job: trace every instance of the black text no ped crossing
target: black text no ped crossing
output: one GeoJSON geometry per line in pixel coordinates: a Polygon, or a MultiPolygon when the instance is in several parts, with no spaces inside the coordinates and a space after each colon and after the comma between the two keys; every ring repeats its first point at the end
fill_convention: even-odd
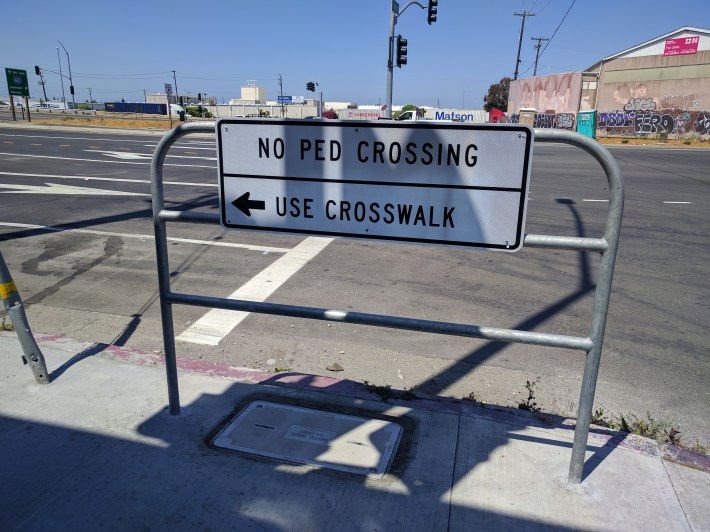
{"type": "Polygon", "coordinates": [[[523,234],[534,132],[525,126],[507,125],[402,124],[369,122],[325,124],[290,120],[223,120],[216,123],[183,124],[165,135],[155,150],[151,166],[151,182],[156,249],[170,411],[175,416],[180,410],[172,305],[181,304],[384,327],[579,350],[587,353],[569,471],[569,482],[581,482],[623,209],[623,177],[612,155],[593,140],[575,133],[559,130],[535,130],[535,142],[561,142],[584,149],[598,161],[606,173],[611,194],[603,237],[593,238],[523,234]],[[243,229],[340,236],[473,247],[514,252],[523,246],[597,252],[601,254],[589,336],[573,336],[328,309],[211,297],[171,291],[166,233],[166,222],[186,222],[216,224],[243,229]],[[180,138],[191,133],[214,133],[218,139],[221,214],[165,210],[162,169],[168,149],[180,138]],[[427,214],[448,208],[450,224],[432,214],[427,225],[427,214]],[[398,213],[402,205],[410,206],[409,223],[398,213]],[[392,224],[381,220],[392,204],[392,224]]]}

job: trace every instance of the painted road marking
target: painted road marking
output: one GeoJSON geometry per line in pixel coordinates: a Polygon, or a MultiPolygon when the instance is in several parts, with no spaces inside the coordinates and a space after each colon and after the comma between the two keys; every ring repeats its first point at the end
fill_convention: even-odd
{"type": "Polygon", "coordinates": [[[692,204],[692,202],[686,201],[665,201],[662,203],[667,204],[692,204]]]}
{"type": "MultiPolygon", "coordinates": [[[[120,152],[104,150],[83,150],[87,152],[97,152],[107,156],[114,157],[121,159],[144,159],[151,160],[153,156],[152,154],[145,154],[133,152],[120,152]]],[[[212,160],[216,161],[217,157],[199,157],[193,156],[193,157],[181,155],[167,155],[166,158],[182,158],[195,159],[212,160]]],[[[126,150],[129,148],[120,148],[126,150]]]]}
{"type": "MultiPolygon", "coordinates": [[[[94,162],[104,163],[119,164],[144,165],[150,165],[150,161],[143,162],[135,161],[113,160],[101,159],[97,160],[89,159],[65,157],[25,154],[9,153],[0,152],[0,155],[5,155],[15,157],[43,158],[48,159],[53,159],[71,161],[94,162]]],[[[181,167],[186,167],[203,168],[216,169],[215,165],[208,166],[189,164],[163,163],[165,164],[162,166],[181,167]]]]}
{"type": "Polygon", "coordinates": [[[99,195],[108,196],[150,196],[150,194],[137,192],[117,191],[90,188],[51,183],[46,183],[43,185],[0,184],[0,189],[10,189],[8,190],[0,190],[0,194],[39,194],[62,195],[91,195],[95,196],[99,195]]]}
{"type": "MultiPolygon", "coordinates": [[[[74,179],[88,181],[94,180],[99,181],[121,182],[134,183],[150,184],[150,180],[142,180],[119,178],[112,178],[88,176],[51,175],[45,174],[20,173],[10,172],[0,172],[0,175],[5,175],[23,177],[36,177],[45,179],[49,178],[64,179],[74,179]]],[[[218,184],[187,182],[181,182],[163,181],[164,185],[197,186],[212,187],[217,188],[218,184]]]]}
{"type": "MultiPolygon", "coordinates": [[[[99,181],[121,182],[134,183],[150,184],[150,180],[142,180],[119,178],[112,178],[88,176],[49,175],[43,174],[16,173],[12,172],[0,172],[0,175],[7,175],[25,177],[52,178],[63,179],[74,179],[88,181],[94,180],[99,181]]],[[[164,181],[164,185],[198,186],[211,187],[218,188],[218,184],[201,183],[191,182],[180,182],[164,181]]]]}
{"type": "MultiPolygon", "coordinates": [[[[18,223],[0,222],[0,227],[27,229],[34,229],[49,232],[71,232],[103,236],[113,236],[143,240],[154,240],[154,235],[122,233],[83,229],[67,228],[18,223]]],[[[286,253],[290,251],[288,248],[282,248],[236,243],[221,242],[205,240],[189,239],[173,237],[167,237],[168,241],[183,243],[221,247],[237,248],[266,253],[286,253]]]]}
{"type": "MultiPolygon", "coordinates": [[[[88,149],[82,151],[91,152],[95,152],[100,153],[106,156],[113,157],[120,159],[125,159],[148,160],[152,159],[152,155],[146,154],[141,154],[132,152],[128,152],[122,151],[120,152],[96,149],[88,149]]],[[[119,148],[123,150],[127,150],[129,148],[119,148]]]]}
{"type": "MultiPolygon", "coordinates": [[[[35,138],[42,138],[56,140],[84,140],[94,142],[101,141],[122,143],[123,142],[143,143],[147,140],[127,139],[114,138],[112,139],[90,137],[92,138],[76,137],[53,136],[47,135],[30,135],[8,134],[0,133],[0,137],[35,138]]],[[[157,146],[157,143],[152,146],[157,146]]]]}
{"type": "Polygon", "coordinates": [[[586,202],[609,202],[609,200],[607,199],[584,199],[581,201],[586,202]]]}
{"type": "MultiPolygon", "coordinates": [[[[239,299],[252,301],[263,302],[291,277],[329,244],[334,239],[319,237],[308,237],[299,244],[247,282],[235,292],[228,299],[239,299]]],[[[204,345],[216,345],[239,324],[242,320],[248,316],[248,312],[217,309],[212,309],[182,333],[175,338],[180,341],[204,345]]]]}

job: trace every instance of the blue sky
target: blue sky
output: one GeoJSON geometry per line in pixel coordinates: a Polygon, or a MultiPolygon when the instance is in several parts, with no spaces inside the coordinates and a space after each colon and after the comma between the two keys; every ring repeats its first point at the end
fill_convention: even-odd
{"type": "MultiPolygon", "coordinates": [[[[77,101],[88,101],[90,87],[96,101],[143,101],[144,92],[162,92],[164,83],[172,83],[175,69],[179,93],[206,93],[223,101],[240,96],[240,87],[251,79],[267,89],[267,98],[276,99],[281,74],[284,95],[307,96],[306,81],[318,82],[326,100],[376,104],[386,102],[386,71],[390,0],[359,0],[167,1],[157,0],[106,2],[29,0],[3,8],[3,29],[0,33],[1,67],[26,69],[33,98],[43,96],[33,65],[45,68],[47,97],[61,97],[60,77],[48,70],[59,71],[58,46],[64,75],[68,75],[67,56],[57,41],[61,41],[69,53],[77,101]]],[[[539,60],[538,75],[581,70],[602,58],[684,26],[710,28],[710,6],[707,0],[668,1],[644,0],[439,0],[437,22],[430,26],[426,21],[426,10],[413,5],[400,16],[395,31],[408,39],[408,64],[394,73],[394,103],[479,109],[490,85],[505,76],[513,77],[522,17],[513,14],[530,11],[536,15],[526,18],[519,78],[532,76],[535,51],[531,37],[553,37],[539,60]]],[[[408,1],[399,0],[402,9],[408,1]]]]}

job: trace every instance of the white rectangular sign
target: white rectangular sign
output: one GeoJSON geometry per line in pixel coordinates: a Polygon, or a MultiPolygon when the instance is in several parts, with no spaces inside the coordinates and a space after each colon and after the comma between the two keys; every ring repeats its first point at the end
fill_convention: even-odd
{"type": "Polygon", "coordinates": [[[516,251],[522,246],[534,131],[528,126],[515,124],[477,125],[436,122],[333,122],[302,120],[224,119],[217,122],[221,224],[228,228],[234,228],[477,247],[489,249],[516,251]]]}

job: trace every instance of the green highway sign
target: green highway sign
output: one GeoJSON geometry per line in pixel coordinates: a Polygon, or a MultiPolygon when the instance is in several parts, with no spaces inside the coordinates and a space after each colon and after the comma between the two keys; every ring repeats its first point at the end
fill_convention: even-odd
{"type": "Polygon", "coordinates": [[[30,96],[27,76],[27,72],[24,70],[5,68],[9,94],[12,96],[21,96],[28,97],[30,96]]]}

